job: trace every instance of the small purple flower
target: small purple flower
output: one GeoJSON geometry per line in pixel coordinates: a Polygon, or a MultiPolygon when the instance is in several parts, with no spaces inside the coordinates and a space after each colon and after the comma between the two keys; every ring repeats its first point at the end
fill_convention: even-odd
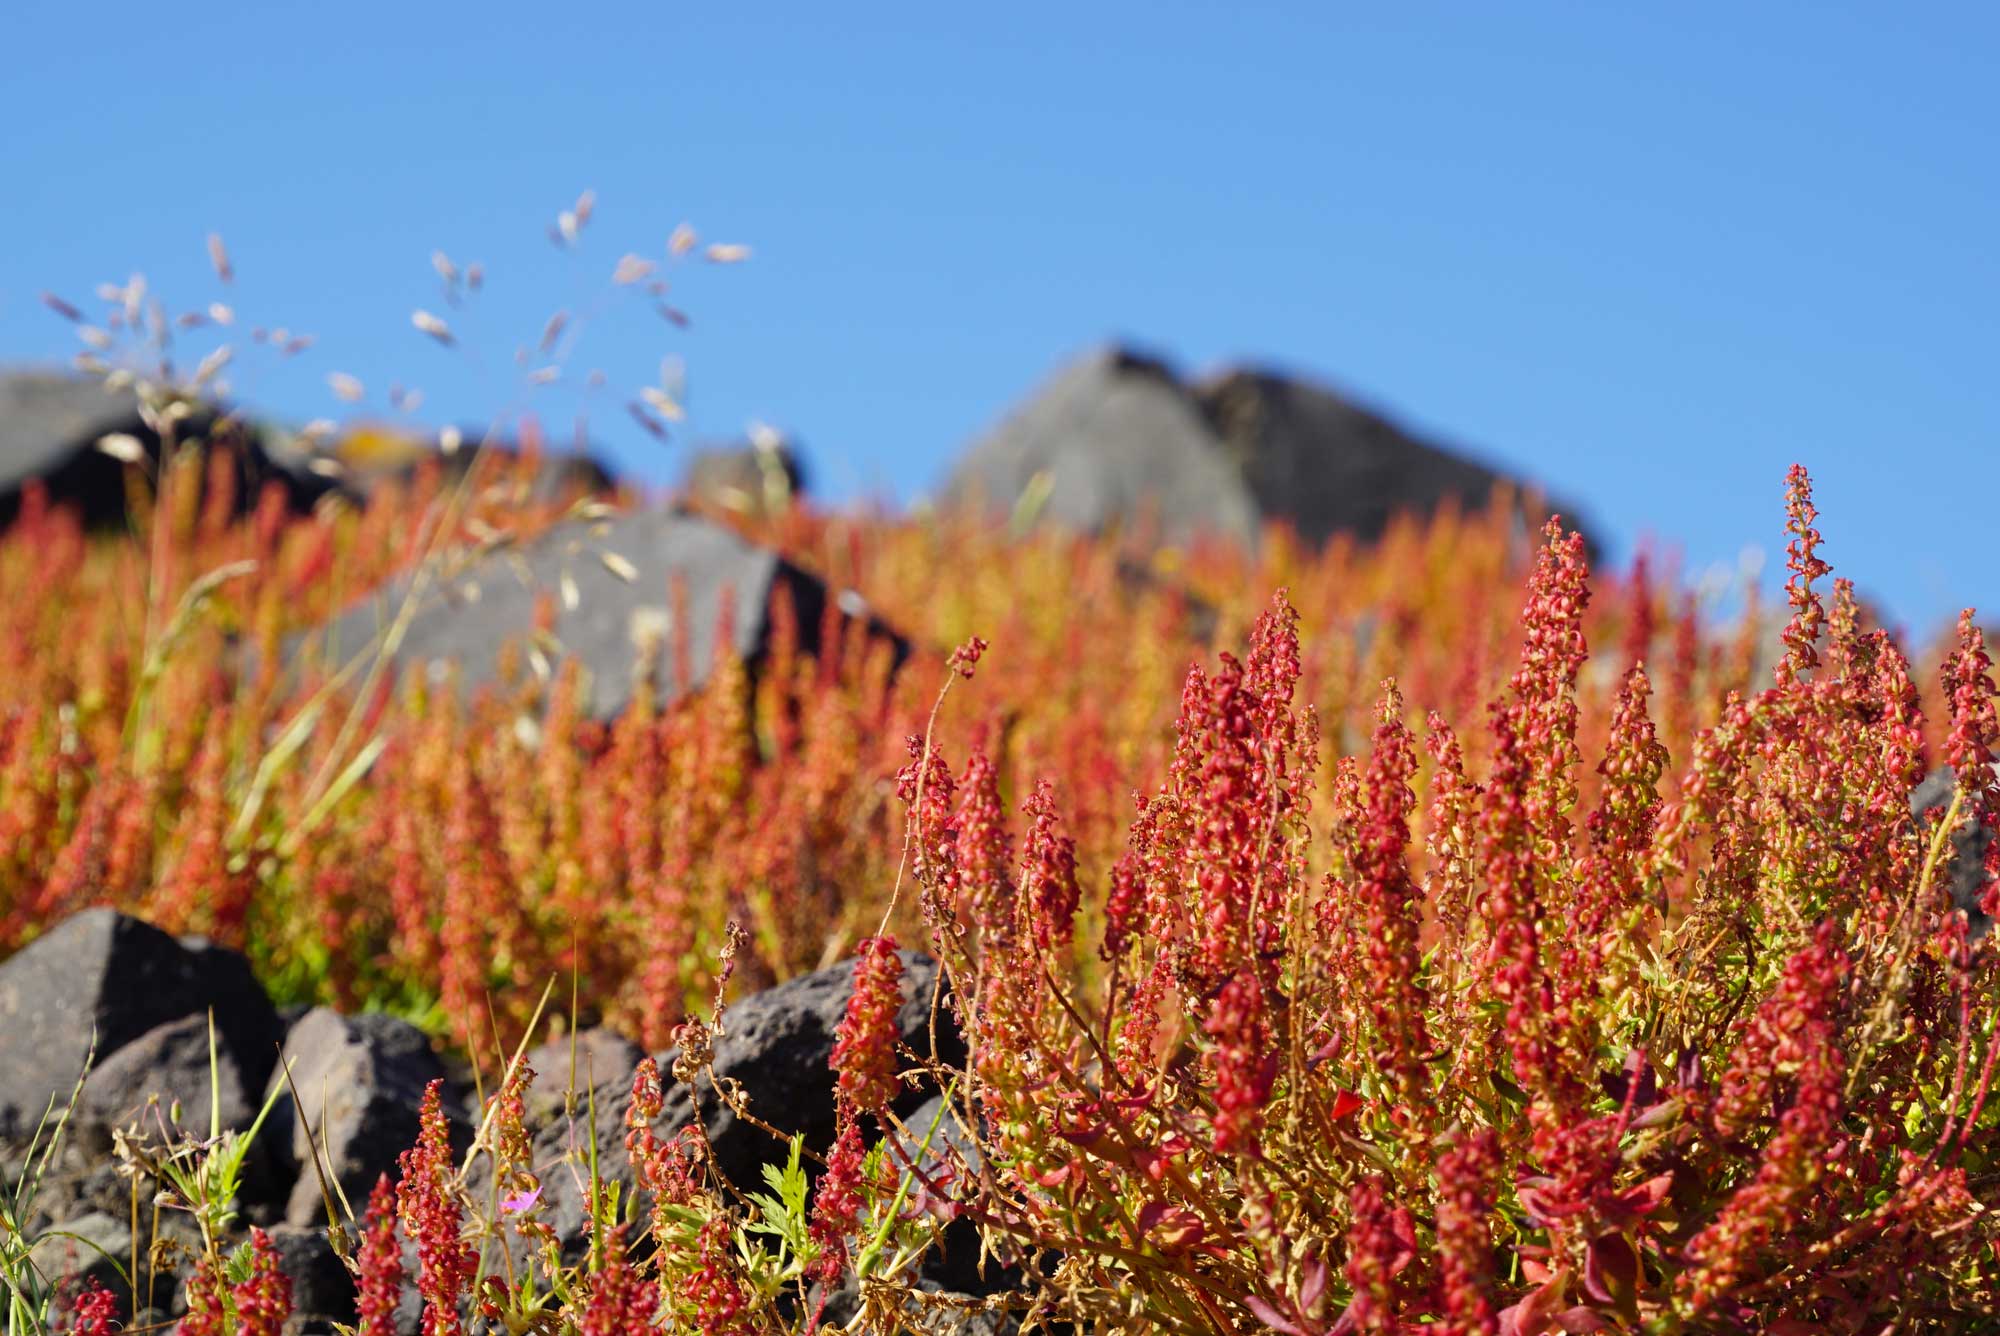
{"type": "Polygon", "coordinates": [[[501,1203],[501,1210],[507,1214],[520,1214],[532,1208],[538,1201],[541,1195],[540,1185],[535,1188],[515,1194],[504,1199],[501,1203]]]}

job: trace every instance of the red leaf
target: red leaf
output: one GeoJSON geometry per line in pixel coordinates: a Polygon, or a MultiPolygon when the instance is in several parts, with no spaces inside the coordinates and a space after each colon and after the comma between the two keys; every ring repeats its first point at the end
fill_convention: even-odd
{"type": "Polygon", "coordinates": [[[1524,1186],[1517,1186],[1516,1197],[1519,1204],[1531,1223],[1537,1226],[1546,1227],[1554,1221],[1554,1212],[1547,1203],[1546,1194],[1539,1190],[1524,1186]]]}
{"type": "Polygon", "coordinates": [[[1317,1305],[1325,1290],[1329,1273],[1325,1260],[1316,1254],[1306,1262],[1299,1292],[1299,1305],[1303,1313],[1310,1314],[1317,1305]]]}
{"type": "Polygon", "coordinates": [[[1336,1092],[1331,1112],[1332,1118],[1336,1121],[1344,1120],[1359,1111],[1366,1103],[1357,1095],[1344,1089],[1336,1092]]]}
{"type": "Polygon", "coordinates": [[[1281,1312],[1269,1303],[1255,1296],[1245,1295],[1244,1300],[1245,1306],[1270,1329],[1282,1333],[1286,1336],[1306,1336],[1301,1328],[1285,1318],[1281,1312]]]}
{"type": "Polygon", "coordinates": [[[1165,1253],[1177,1253],[1198,1245],[1205,1236],[1205,1225],[1195,1213],[1185,1208],[1158,1201],[1152,1201],[1142,1208],[1137,1221],[1139,1231],[1165,1253]]]}
{"type": "Polygon", "coordinates": [[[1636,1299],[1640,1273],[1639,1258],[1631,1243],[1621,1235],[1607,1234],[1592,1240],[1587,1247],[1583,1281],[1584,1291],[1597,1301],[1614,1304],[1623,1315],[1636,1314],[1636,1299]]]}
{"type": "Polygon", "coordinates": [[[1102,1123],[1092,1125],[1082,1125],[1072,1130],[1066,1129],[1058,1129],[1057,1134],[1072,1144],[1090,1150],[1103,1137],[1104,1129],[1102,1123]]]}
{"type": "Polygon", "coordinates": [[[1667,1172],[1636,1186],[1617,1196],[1607,1209],[1607,1215],[1614,1219],[1632,1219],[1650,1214],[1665,1200],[1672,1186],[1673,1175],[1667,1172]]]}
{"type": "Polygon", "coordinates": [[[1535,1289],[1500,1314],[1500,1336],[1541,1336],[1549,1330],[1556,1312],[1563,1303],[1570,1274],[1565,1270],[1556,1273],[1544,1284],[1535,1289]]]}

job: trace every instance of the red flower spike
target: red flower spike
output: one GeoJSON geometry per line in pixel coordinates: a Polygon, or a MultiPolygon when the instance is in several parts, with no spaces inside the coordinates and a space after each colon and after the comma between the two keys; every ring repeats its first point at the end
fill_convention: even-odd
{"type": "Polygon", "coordinates": [[[1024,850],[1020,881],[1022,897],[1028,910],[1036,947],[1044,952],[1068,948],[1073,938],[1075,917],[1080,897],[1076,875],[1074,840],[1061,832],[1051,782],[1042,780],[1023,808],[1031,823],[1024,850]]]}
{"type": "Polygon", "coordinates": [[[1251,972],[1234,975],[1217,999],[1204,1028],[1215,1043],[1214,1148],[1218,1154],[1255,1154],[1277,1067],[1278,1055],[1271,1048],[1268,1026],[1263,1015],[1263,992],[1251,972]]]}
{"type": "Polygon", "coordinates": [[[429,1083],[420,1107],[418,1145],[402,1153],[398,1203],[404,1228],[417,1247],[420,1267],[418,1287],[424,1301],[422,1328],[424,1336],[460,1336],[464,1328],[459,1306],[467,1294],[478,1263],[477,1251],[463,1238],[463,1210],[453,1190],[454,1173],[448,1127],[441,1105],[442,1079],[429,1083]]]}
{"type": "Polygon", "coordinates": [[[404,1282],[401,1248],[396,1235],[395,1188],[385,1173],[372,1191],[365,1214],[358,1258],[357,1336],[396,1336],[396,1317],[404,1282]]]}
{"type": "Polygon", "coordinates": [[[864,939],[858,946],[852,988],[845,1012],[836,1029],[836,1041],[829,1064],[837,1074],[837,1094],[848,1108],[862,1112],[880,1112],[892,1102],[897,1092],[896,1049],[900,1034],[897,1017],[903,1004],[902,989],[903,966],[893,936],[864,939]]]}
{"type": "Polygon", "coordinates": [[[262,1228],[251,1227],[249,1243],[249,1263],[247,1275],[232,1287],[232,1299],[237,1319],[236,1336],[282,1336],[287,1319],[291,1316],[292,1281],[285,1273],[270,1237],[262,1228]]]}
{"type": "Polygon", "coordinates": [[[1015,893],[1010,871],[1010,842],[1000,798],[998,768],[982,749],[973,749],[959,785],[962,796],[952,824],[956,827],[955,872],[957,894],[950,909],[968,916],[989,943],[1002,948],[1011,942],[1017,926],[1015,893]]]}
{"type": "Polygon", "coordinates": [[[1802,465],[1794,464],[1788,473],[1786,506],[1789,532],[1786,593],[1793,614],[1782,636],[1787,649],[1775,672],[1781,688],[1796,683],[1820,664],[1815,645],[1825,621],[1825,610],[1813,582],[1829,573],[1832,568],[1816,555],[1821,535],[1813,526],[1818,514],[1813,504],[1810,478],[1802,465]]]}
{"type": "Polygon", "coordinates": [[[1498,1139],[1490,1129],[1479,1129],[1439,1156],[1436,1224],[1441,1318],[1436,1336],[1492,1336],[1498,1329],[1494,1284],[1491,1221],[1500,1162],[1498,1139]]]}
{"type": "Polygon", "coordinates": [[[107,1336],[119,1329],[118,1316],[120,1310],[115,1296],[93,1277],[87,1283],[73,1305],[71,1323],[68,1329],[70,1336],[107,1336]]]}

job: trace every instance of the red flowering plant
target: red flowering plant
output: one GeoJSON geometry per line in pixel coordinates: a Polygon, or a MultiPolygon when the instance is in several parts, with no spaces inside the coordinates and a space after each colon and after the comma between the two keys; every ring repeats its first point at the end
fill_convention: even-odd
{"type": "MultiPolygon", "coordinates": [[[[464,561],[567,523],[580,534],[624,499],[537,491],[539,428],[523,413],[519,459],[431,460],[298,516],[275,489],[239,506],[229,439],[183,439],[231,354],[219,346],[181,387],[146,348],[135,281],[94,322],[56,298],[50,308],[117,347],[80,365],[137,394],[166,448],[156,470],[129,458],[130,532],[96,535],[32,484],[0,539],[0,953],[84,905],[108,904],[242,948],[279,1001],[396,1010],[468,1049],[533,1031],[544,979],[576,980],[566,1024],[609,1023],[700,1074],[719,979],[761,986],[857,951],[861,981],[835,1056],[841,1115],[831,1147],[797,1147],[762,1194],[720,1182],[696,1132],[663,1139],[658,1072],[635,1087],[629,1149],[648,1209],[593,1179],[591,1257],[576,1267],[553,1246],[517,1053],[487,1103],[474,1144],[492,1171],[472,1192],[435,1106],[404,1172],[357,1228],[362,1330],[386,1331],[406,1282],[427,1296],[431,1327],[760,1330],[815,1320],[810,1295],[859,1278],[866,1323],[909,1318],[913,1259],[958,1217],[1046,1282],[1034,1301],[1077,1322],[1197,1330],[1569,1323],[1815,1321],[1873,1310],[1856,1261],[1899,1247],[1955,1304],[1979,1304],[1987,1127],[1989,954],[1944,908],[1940,868],[1958,830],[2000,817],[1988,661],[1968,619],[1933,673],[1916,674],[1840,584],[1828,602],[1804,476],[1793,480],[1790,623],[1767,691],[1756,600],[1733,637],[1705,624],[1656,559],[1586,580],[1579,540],[1520,541],[1521,498],[1393,521],[1378,543],[1311,545],[1273,525],[1253,553],[1203,545],[1139,557],[1116,537],[1021,531],[966,512],[893,518],[788,504],[718,515],[838,590],[812,629],[782,589],[764,609],[724,603],[706,688],[690,691],[687,637],[637,650],[676,690],[639,689],[617,720],[590,719],[579,665],[548,666],[534,637],[509,651],[494,689],[468,697],[426,672],[279,651],[359,594],[401,576],[446,578],[464,561]],[[939,954],[970,1057],[957,1073],[889,1036],[895,939],[939,954]],[[972,677],[989,635],[1007,651],[964,728],[868,634],[846,590],[917,644],[958,644],[949,679],[972,677]],[[1950,802],[1913,823],[1904,796],[1933,751],[1960,777],[1950,802]],[[900,1127],[897,1095],[924,1080],[950,1099],[935,1124],[900,1127]],[[763,614],[769,631],[756,669],[735,656],[728,618],[763,614]],[[1261,618],[1238,604],[1243,587],[1288,590],[1261,618]],[[1797,1274],[1772,1269],[1791,1239],[1817,1251],[1797,1274]],[[1919,711],[1917,682],[1936,676],[1947,708],[1919,711]]],[[[230,1321],[237,1280],[214,1238],[195,1320],[230,1321]]],[[[243,1302],[246,1323],[277,1306],[267,1284],[243,1302]]],[[[688,590],[668,587],[674,627],[687,624],[688,590]]],[[[477,285],[442,265],[454,301],[477,285]]]]}
{"type": "MultiPolygon", "coordinates": [[[[484,1043],[483,998],[517,1034],[547,976],[577,976],[580,1008],[657,1048],[710,988],[720,925],[734,918],[751,931],[743,978],[768,983],[816,966],[870,932],[880,907],[854,888],[889,885],[903,854],[902,829],[880,783],[905,735],[929,733],[929,691],[828,600],[812,656],[790,597],[728,615],[767,617],[769,646],[753,675],[721,634],[706,688],[669,697],[641,691],[616,721],[590,719],[579,665],[547,666],[532,639],[500,663],[500,685],[471,697],[425,674],[277,652],[351,598],[409,570],[568,523],[579,533],[608,503],[502,505],[431,470],[299,517],[268,501],[235,523],[205,476],[177,464],[164,469],[133,537],[94,534],[32,489],[0,545],[0,792],[0,950],[12,950],[73,909],[101,903],[240,945],[283,1001],[395,1009],[469,1047],[484,1043]],[[466,517],[453,546],[438,535],[451,514],[466,517]]],[[[1167,782],[1179,665],[1209,645],[1241,638],[1234,589],[1282,584],[1319,633],[1301,656],[1294,693],[1350,751],[1373,729],[1377,680],[1393,672],[1407,696],[1456,717],[1505,678],[1504,641],[1518,610],[1504,593],[1525,560],[1509,501],[1486,512],[1398,522],[1379,547],[1306,548],[1275,533],[1256,558],[1202,549],[1171,570],[1138,571],[1113,540],[1009,535],[966,514],[923,521],[791,511],[758,531],[797,564],[862,595],[914,643],[961,643],[983,625],[1008,646],[1007,670],[984,681],[974,725],[939,720],[936,747],[979,755],[938,815],[960,826],[967,925],[1008,932],[1017,833],[956,818],[956,806],[1052,783],[1053,825],[1083,869],[1107,867],[1127,844],[1127,793],[1167,782]],[[1068,600],[1020,600],[1021,587],[1063,588],[1068,600]],[[1089,654],[1076,653],[1087,609],[1089,654]]],[[[1655,683],[1662,742],[1675,748],[1749,671],[1645,570],[1599,581],[1585,624],[1595,642],[1649,647],[1667,660],[1655,683]]],[[[1601,748],[1616,677],[1579,680],[1579,747],[1601,748]]],[[[925,926],[911,896],[888,927],[907,936],[925,926]]],[[[1078,919],[1092,953],[1100,905],[1086,897],[1078,919]]],[[[1489,758],[1476,729],[1463,743],[1475,769],[1489,758]]],[[[682,664],[684,644],[639,650],[682,664]]]]}
{"type": "Polygon", "coordinates": [[[1609,664],[1619,688],[1600,722],[1582,709],[1589,586],[1581,540],[1551,524],[1529,582],[1519,667],[1489,710],[1478,779],[1458,738],[1433,714],[1421,750],[1398,684],[1385,683],[1369,747],[1321,772],[1314,712],[1297,704],[1303,645],[1283,593],[1253,629],[1247,656],[1189,672],[1166,780],[1138,805],[1125,850],[1096,875],[1079,869],[1050,789],[1036,786],[1010,836],[988,762],[977,753],[957,780],[927,745],[906,785],[915,868],[970,1045],[960,1117],[981,1141],[987,1168],[954,1198],[1002,1256],[1051,1258],[1032,1272],[1050,1308],[1095,1330],[1467,1332],[1965,1330],[2000,1319],[2000,1189],[1995,1178],[1996,952],[1947,895],[1942,870],[1956,828],[1994,815],[1994,686],[1969,613],[1943,675],[1956,791],[1946,812],[1920,821],[1908,804],[1927,762],[1910,666],[1839,583],[1827,608],[1808,478],[1788,480],[1790,617],[1770,688],[1730,695],[1676,774],[1648,709],[1653,681],[1642,662],[1609,664]],[[1095,952],[1070,949],[1081,923],[1095,930],[1095,952]]]}
{"type": "MultiPolygon", "coordinates": [[[[887,1295],[943,1217],[973,1219],[1071,1321],[1172,1330],[1378,1328],[1785,1328],[1989,1311],[1993,951],[1952,909],[1944,870],[1961,832],[2000,819],[1990,662],[1968,616],[1937,667],[1918,672],[1825,565],[1804,474],[1789,483],[1791,549],[1782,638],[1752,606],[1733,635],[1705,625],[1656,562],[1588,576],[1574,535],[1523,552],[1515,503],[1394,523],[1379,544],[1308,547],[1274,528],[1255,555],[1200,548],[1139,563],[1112,539],[1012,533],[962,515],[897,519],[790,510],[737,521],[923,644],[964,644],[950,676],[984,672],[965,727],[828,602],[816,658],[783,595],[754,677],[720,635],[709,686],[590,720],[575,665],[540,673],[525,646],[492,692],[468,699],[422,673],[280,677],[276,645],[436,550],[530,536],[574,512],[451,485],[436,469],[298,518],[269,496],[232,522],[231,475],[187,452],[140,487],[133,536],[95,536],[30,489],[0,552],[0,951],[93,903],[240,944],[281,1001],[389,1007],[471,1046],[488,998],[509,1041],[532,1029],[542,980],[576,978],[569,1024],[609,1023],[660,1049],[714,992],[723,923],[747,924],[740,980],[762,986],[853,951],[885,975],[887,935],[940,956],[969,1055],[962,1073],[882,1043],[878,1014],[855,1016],[840,1055],[846,1117],[755,1209],[718,1182],[695,1137],[634,1149],[661,1214],[627,1220],[609,1203],[584,1272],[543,1259],[517,1069],[482,1124],[496,1189],[475,1200],[434,1147],[405,1179],[405,1229],[430,1240],[438,1311],[632,1322],[629,1267],[651,1276],[662,1321],[754,1330],[779,1321],[778,1295],[862,1270],[887,1295]],[[948,1125],[981,1142],[982,1165],[910,1154],[888,1097],[917,1075],[951,1094],[948,1125]],[[451,1260],[494,1228],[530,1243],[532,1274],[490,1277],[451,1260]],[[1938,759],[1958,784],[1933,812],[1911,815],[1910,787],[1938,759]],[[1245,586],[1289,591],[1254,620],[1232,596],[1245,586]],[[1007,649],[1001,672],[984,671],[976,628],[1007,649]],[[917,892],[878,902],[902,871],[917,892]]],[[[394,1289],[377,1215],[372,1322],[394,1289]]]]}

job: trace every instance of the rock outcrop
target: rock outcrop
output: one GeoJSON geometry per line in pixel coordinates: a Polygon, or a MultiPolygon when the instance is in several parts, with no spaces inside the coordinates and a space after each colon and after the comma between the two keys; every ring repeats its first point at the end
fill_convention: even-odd
{"type": "Polygon", "coordinates": [[[1113,525],[1175,545],[1205,538],[1251,546],[1264,520],[1283,520],[1311,543],[1345,533],[1364,540],[1378,538],[1397,513],[1428,514],[1449,503],[1467,509],[1484,506],[1503,485],[1524,496],[1526,485],[1486,465],[1429,441],[1325,386],[1256,368],[1236,368],[1189,380],[1155,356],[1118,346],[1098,349],[1067,365],[967,449],[942,489],[947,502],[984,504],[1094,532],[1113,525]]]}
{"type": "MultiPolygon", "coordinates": [[[[771,643],[774,599],[789,599],[801,653],[816,654],[831,598],[844,619],[861,621],[900,660],[908,648],[851,592],[836,594],[815,576],[712,520],[653,510],[593,523],[566,523],[520,550],[502,549],[427,585],[397,653],[401,663],[456,664],[455,682],[468,693],[498,681],[502,652],[511,644],[531,649],[549,670],[573,656],[585,672],[583,708],[603,718],[618,714],[630,698],[637,667],[649,662],[657,700],[678,694],[677,663],[687,664],[690,688],[703,685],[713,667],[726,608],[732,651],[754,667],[771,643]]],[[[292,642],[291,653],[352,654],[364,648],[394,619],[410,586],[407,578],[351,608],[328,626],[292,642]]]]}
{"type": "MultiPolygon", "coordinates": [[[[131,389],[111,389],[98,380],[50,372],[20,371],[0,374],[0,528],[17,514],[29,485],[38,484],[50,503],[73,509],[88,526],[123,525],[128,511],[127,462],[99,445],[106,436],[125,437],[143,455],[147,468],[157,471],[163,438],[142,415],[140,401],[131,389]]],[[[303,512],[335,485],[303,467],[304,461],[281,458],[268,447],[264,432],[218,405],[196,403],[173,427],[174,440],[227,451],[235,467],[235,503],[240,511],[254,505],[267,482],[281,486],[291,508],[303,512]]]]}

